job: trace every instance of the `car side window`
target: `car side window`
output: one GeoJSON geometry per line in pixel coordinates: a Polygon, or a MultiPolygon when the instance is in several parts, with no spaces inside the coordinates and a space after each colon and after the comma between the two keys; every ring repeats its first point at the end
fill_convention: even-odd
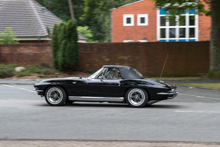
{"type": "Polygon", "coordinates": [[[104,69],[99,75],[97,78],[100,79],[105,79],[105,76],[103,76],[107,73],[105,72],[108,72],[108,68],[104,68],[104,69]]]}
{"type": "Polygon", "coordinates": [[[121,77],[119,69],[115,68],[111,68],[113,69],[109,69],[107,72],[106,71],[104,75],[105,79],[121,79],[121,77]]]}

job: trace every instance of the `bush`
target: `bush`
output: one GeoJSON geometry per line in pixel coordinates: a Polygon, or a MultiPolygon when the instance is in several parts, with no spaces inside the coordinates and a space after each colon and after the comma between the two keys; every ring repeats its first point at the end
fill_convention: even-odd
{"type": "Polygon", "coordinates": [[[78,34],[76,29],[77,27],[77,21],[75,20],[70,20],[67,22],[63,22],[58,25],[57,24],[54,28],[52,44],[53,54],[54,67],[63,71],[72,71],[73,68],[78,64],[79,60],[78,38],[78,34]]]}
{"type": "Polygon", "coordinates": [[[19,77],[30,76],[32,74],[28,71],[22,71],[20,72],[16,72],[16,75],[19,77]]]}
{"type": "Polygon", "coordinates": [[[13,32],[11,27],[6,27],[5,31],[1,33],[0,32],[0,37],[2,41],[0,43],[5,44],[14,44],[18,43],[17,38],[15,36],[15,32],[13,32]]]}
{"type": "Polygon", "coordinates": [[[0,78],[3,78],[10,77],[14,76],[15,71],[14,68],[18,65],[12,64],[0,64],[0,78]]]}
{"type": "Polygon", "coordinates": [[[43,61],[40,65],[43,67],[50,68],[52,69],[52,67],[48,64],[44,62],[43,61]]]}
{"type": "Polygon", "coordinates": [[[208,78],[220,78],[220,71],[210,71],[208,74],[208,78]]]}
{"type": "Polygon", "coordinates": [[[48,65],[49,64],[44,63],[40,63],[42,64],[38,64],[31,66],[26,67],[26,69],[22,71],[18,72],[15,71],[15,67],[19,66],[18,65],[12,64],[0,64],[0,78],[4,78],[11,77],[15,75],[19,77],[35,75],[37,74],[41,74],[42,76],[47,75],[53,75],[57,76],[59,73],[59,72],[48,65]]]}
{"type": "Polygon", "coordinates": [[[38,64],[31,66],[27,67],[27,70],[31,73],[35,73],[39,74],[50,75],[56,73],[56,70],[55,70],[48,65],[44,63],[40,63],[42,64],[38,64]]]}

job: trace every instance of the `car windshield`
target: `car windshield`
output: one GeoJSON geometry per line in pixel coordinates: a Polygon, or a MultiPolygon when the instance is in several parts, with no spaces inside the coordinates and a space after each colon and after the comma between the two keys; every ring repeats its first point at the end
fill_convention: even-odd
{"type": "Polygon", "coordinates": [[[143,78],[145,77],[138,71],[134,68],[131,68],[138,77],[143,78]]]}
{"type": "Polygon", "coordinates": [[[102,68],[100,69],[90,76],[87,78],[94,79],[100,72],[101,74],[101,71],[105,68],[102,68]]]}

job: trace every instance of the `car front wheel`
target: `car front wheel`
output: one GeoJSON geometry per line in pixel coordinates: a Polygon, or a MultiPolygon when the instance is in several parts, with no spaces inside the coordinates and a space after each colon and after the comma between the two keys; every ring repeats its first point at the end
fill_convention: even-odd
{"type": "Polygon", "coordinates": [[[148,96],[147,92],[143,89],[137,88],[131,88],[133,89],[129,89],[126,94],[125,97],[126,100],[129,105],[133,107],[143,107],[147,105],[148,100],[148,96]]]}
{"type": "Polygon", "coordinates": [[[49,87],[46,92],[45,97],[46,102],[50,105],[53,106],[59,106],[64,105],[67,98],[67,97],[66,93],[63,88],[58,86],[53,86],[55,87],[49,87]]]}

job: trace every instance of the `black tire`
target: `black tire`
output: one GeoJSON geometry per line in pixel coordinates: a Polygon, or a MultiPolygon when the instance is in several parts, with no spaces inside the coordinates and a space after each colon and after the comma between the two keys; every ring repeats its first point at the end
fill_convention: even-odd
{"type": "Polygon", "coordinates": [[[65,91],[62,87],[56,86],[52,86],[48,88],[45,93],[45,99],[48,104],[52,106],[60,106],[64,105],[67,99],[67,95],[65,91]]]}
{"type": "Polygon", "coordinates": [[[136,107],[145,107],[147,105],[148,101],[149,97],[148,99],[148,95],[147,93],[144,89],[138,88],[132,88],[130,89],[126,92],[125,99],[129,106],[136,107]]]}

